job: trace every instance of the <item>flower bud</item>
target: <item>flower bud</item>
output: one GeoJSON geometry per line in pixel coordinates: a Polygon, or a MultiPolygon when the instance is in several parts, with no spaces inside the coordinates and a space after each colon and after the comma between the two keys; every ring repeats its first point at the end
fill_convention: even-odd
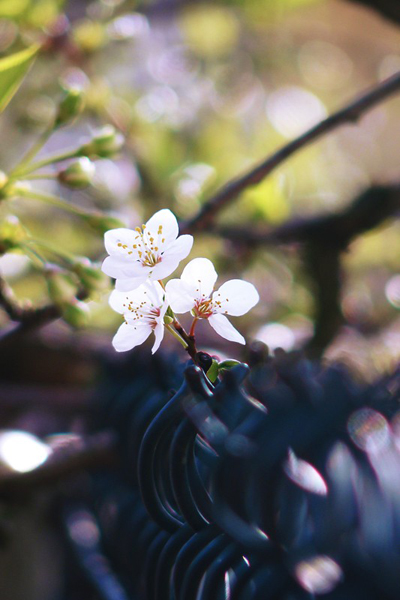
{"type": "Polygon", "coordinates": [[[68,123],[80,114],[84,107],[84,99],[82,90],[76,87],[72,87],[65,90],[65,94],[58,107],[58,111],[55,120],[55,127],[59,127],[68,123]]]}
{"type": "Polygon", "coordinates": [[[100,130],[93,138],[91,141],[81,147],[79,151],[80,155],[83,156],[106,158],[110,157],[117,153],[121,148],[124,142],[124,136],[119,132],[117,132],[113,126],[107,125],[100,130]]]}
{"type": "Polygon", "coordinates": [[[82,188],[91,184],[95,171],[95,165],[86,157],[82,157],[71,164],[63,170],[58,173],[58,180],[63,184],[71,188],[82,188]]]}
{"type": "Polygon", "coordinates": [[[98,268],[93,267],[91,263],[88,259],[82,259],[82,261],[76,262],[72,267],[73,272],[78,276],[82,284],[87,291],[99,291],[107,288],[110,279],[98,268]]]}
{"type": "Polygon", "coordinates": [[[64,272],[55,268],[46,272],[47,285],[49,296],[56,305],[61,306],[74,300],[77,292],[77,286],[70,274],[64,272]]]}
{"type": "Polygon", "coordinates": [[[62,310],[62,316],[65,322],[75,328],[80,328],[84,327],[88,324],[90,312],[88,306],[83,302],[75,300],[77,301],[69,303],[63,305],[62,310]]]}
{"type": "Polygon", "coordinates": [[[0,221],[0,244],[1,252],[5,252],[14,248],[18,247],[19,243],[27,239],[27,233],[25,229],[22,225],[17,217],[13,215],[9,215],[0,221]]]}

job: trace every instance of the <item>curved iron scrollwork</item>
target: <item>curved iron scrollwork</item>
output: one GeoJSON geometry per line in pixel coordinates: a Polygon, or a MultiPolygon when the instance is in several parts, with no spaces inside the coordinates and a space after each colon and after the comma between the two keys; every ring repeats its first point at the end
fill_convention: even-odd
{"type": "Polygon", "coordinates": [[[121,473],[101,472],[92,476],[92,511],[101,532],[104,550],[131,599],[156,600],[197,600],[304,599],[326,594],[331,599],[397,598],[399,586],[400,490],[400,378],[398,372],[370,385],[357,384],[342,366],[322,367],[295,356],[282,355],[272,358],[254,354],[251,368],[243,364],[227,371],[211,390],[202,371],[191,363],[185,368],[183,385],[165,403],[166,390],[129,386],[106,407],[107,419],[120,434],[121,473]]]}

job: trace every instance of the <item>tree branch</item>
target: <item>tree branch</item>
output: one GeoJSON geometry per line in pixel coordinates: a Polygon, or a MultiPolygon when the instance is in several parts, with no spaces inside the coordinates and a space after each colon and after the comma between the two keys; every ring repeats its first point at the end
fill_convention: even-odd
{"type": "Polygon", "coordinates": [[[375,186],[363,192],[348,206],[338,213],[307,218],[296,218],[272,230],[250,227],[227,227],[215,225],[209,226],[207,232],[249,247],[256,247],[262,245],[289,244],[298,242],[303,243],[309,242],[318,243],[325,246],[334,246],[340,251],[345,250],[351,241],[356,237],[377,226],[400,211],[400,184],[391,186],[375,186]]]}
{"type": "MultiPolygon", "coordinates": [[[[4,280],[0,276],[0,307],[4,310],[11,320],[17,323],[17,325],[1,332],[0,337],[0,346],[6,344],[10,341],[15,341],[19,336],[24,335],[30,331],[41,327],[62,316],[62,312],[59,306],[55,304],[49,304],[42,307],[33,307],[25,308],[18,303],[11,289],[4,280]]],[[[85,300],[88,296],[88,292],[83,288],[78,291],[76,298],[79,300],[85,300]]]]}
{"type": "Polygon", "coordinates": [[[398,23],[400,23],[400,3],[396,0],[349,0],[355,3],[364,5],[378,12],[385,17],[398,23]]]}
{"type": "Polygon", "coordinates": [[[251,228],[227,228],[214,226],[208,230],[213,233],[242,245],[253,248],[261,245],[301,243],[305,268],[310,278],[315,300],[315,333],[305,349],[311,357],[320,357],[325,349],[334,337],[343,321],[340,303],[341,282],[342,277],[340,257],[354,238],[379,225],[400,211],[400,184],[386,187],[374,187],[364,192],[340,213],[315,217],[307,219],[296,219],[281,226],[272,231],[255,230],[251,228]]]}
{"type": "Polygon", "coordinates": [[[212,220],[218,212],[247,188],[260,182],[277,167],[296,152],[318,138],[332,131],[344,123],[357,121],[362,114],[386,99],[395,92],[400,91],[400,73],[397,73],[372,89],[357,99],[319,123],[283,147],[257,166],[242,176],[229,182],[225,186],[206,202],[197,215],[187,222],[182,224],[181,229],[183,233],[191,233],[209,227],[212,220]]]}

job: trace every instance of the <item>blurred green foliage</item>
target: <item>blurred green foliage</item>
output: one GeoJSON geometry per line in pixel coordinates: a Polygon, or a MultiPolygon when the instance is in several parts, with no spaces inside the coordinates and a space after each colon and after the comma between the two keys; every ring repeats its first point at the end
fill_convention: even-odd
{"type": "Polygon", "coordinates": [[[0,59],[0,113],[4,110],[8,103],[16,92],[32,62],[38,50],[38,46],[35,45],[10,56],[0,59]]]}

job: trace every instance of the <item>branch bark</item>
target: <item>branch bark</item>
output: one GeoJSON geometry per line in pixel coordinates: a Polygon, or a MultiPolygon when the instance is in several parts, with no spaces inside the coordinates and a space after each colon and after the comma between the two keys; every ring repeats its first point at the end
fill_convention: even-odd
{"type": "Polygon", "coordinates": [[[296,243],[300,244],[306,272],[310,278],[315,304],[315,333],[305,349],[310,357],[320,357],[337,332],[344,319],[341,311],[340,300],[341,285],[343,277],[341,266],[341,256],[353,239],[400,213],[400,184],[386,187],[376,186],[364,192],[340,213],[315,217],[307,219],[296,219],[279,227],[272,231],[255,230],[251,228],[237,228],[211,227],[209,231],[222,237],[252,248],[263,245],[290,244],[296,243]]]}
{"type": "Polygon", "coordinates": [[[209,227],[212,221],[219,211],[233,200],[246,189],[260,182],[276,168],[296,152],[320,137],[334,130],[343,124],[350,122],[356,122],[360,117],[364,113],[400,90],[400,73],[397,73],[338,111],[316,125],[283,147],[254,168],[240,177],[229,182],[203,205],[197,215],[187,222],[182,224],[181,229],[183,233],[192,233],[209,227]]]}

